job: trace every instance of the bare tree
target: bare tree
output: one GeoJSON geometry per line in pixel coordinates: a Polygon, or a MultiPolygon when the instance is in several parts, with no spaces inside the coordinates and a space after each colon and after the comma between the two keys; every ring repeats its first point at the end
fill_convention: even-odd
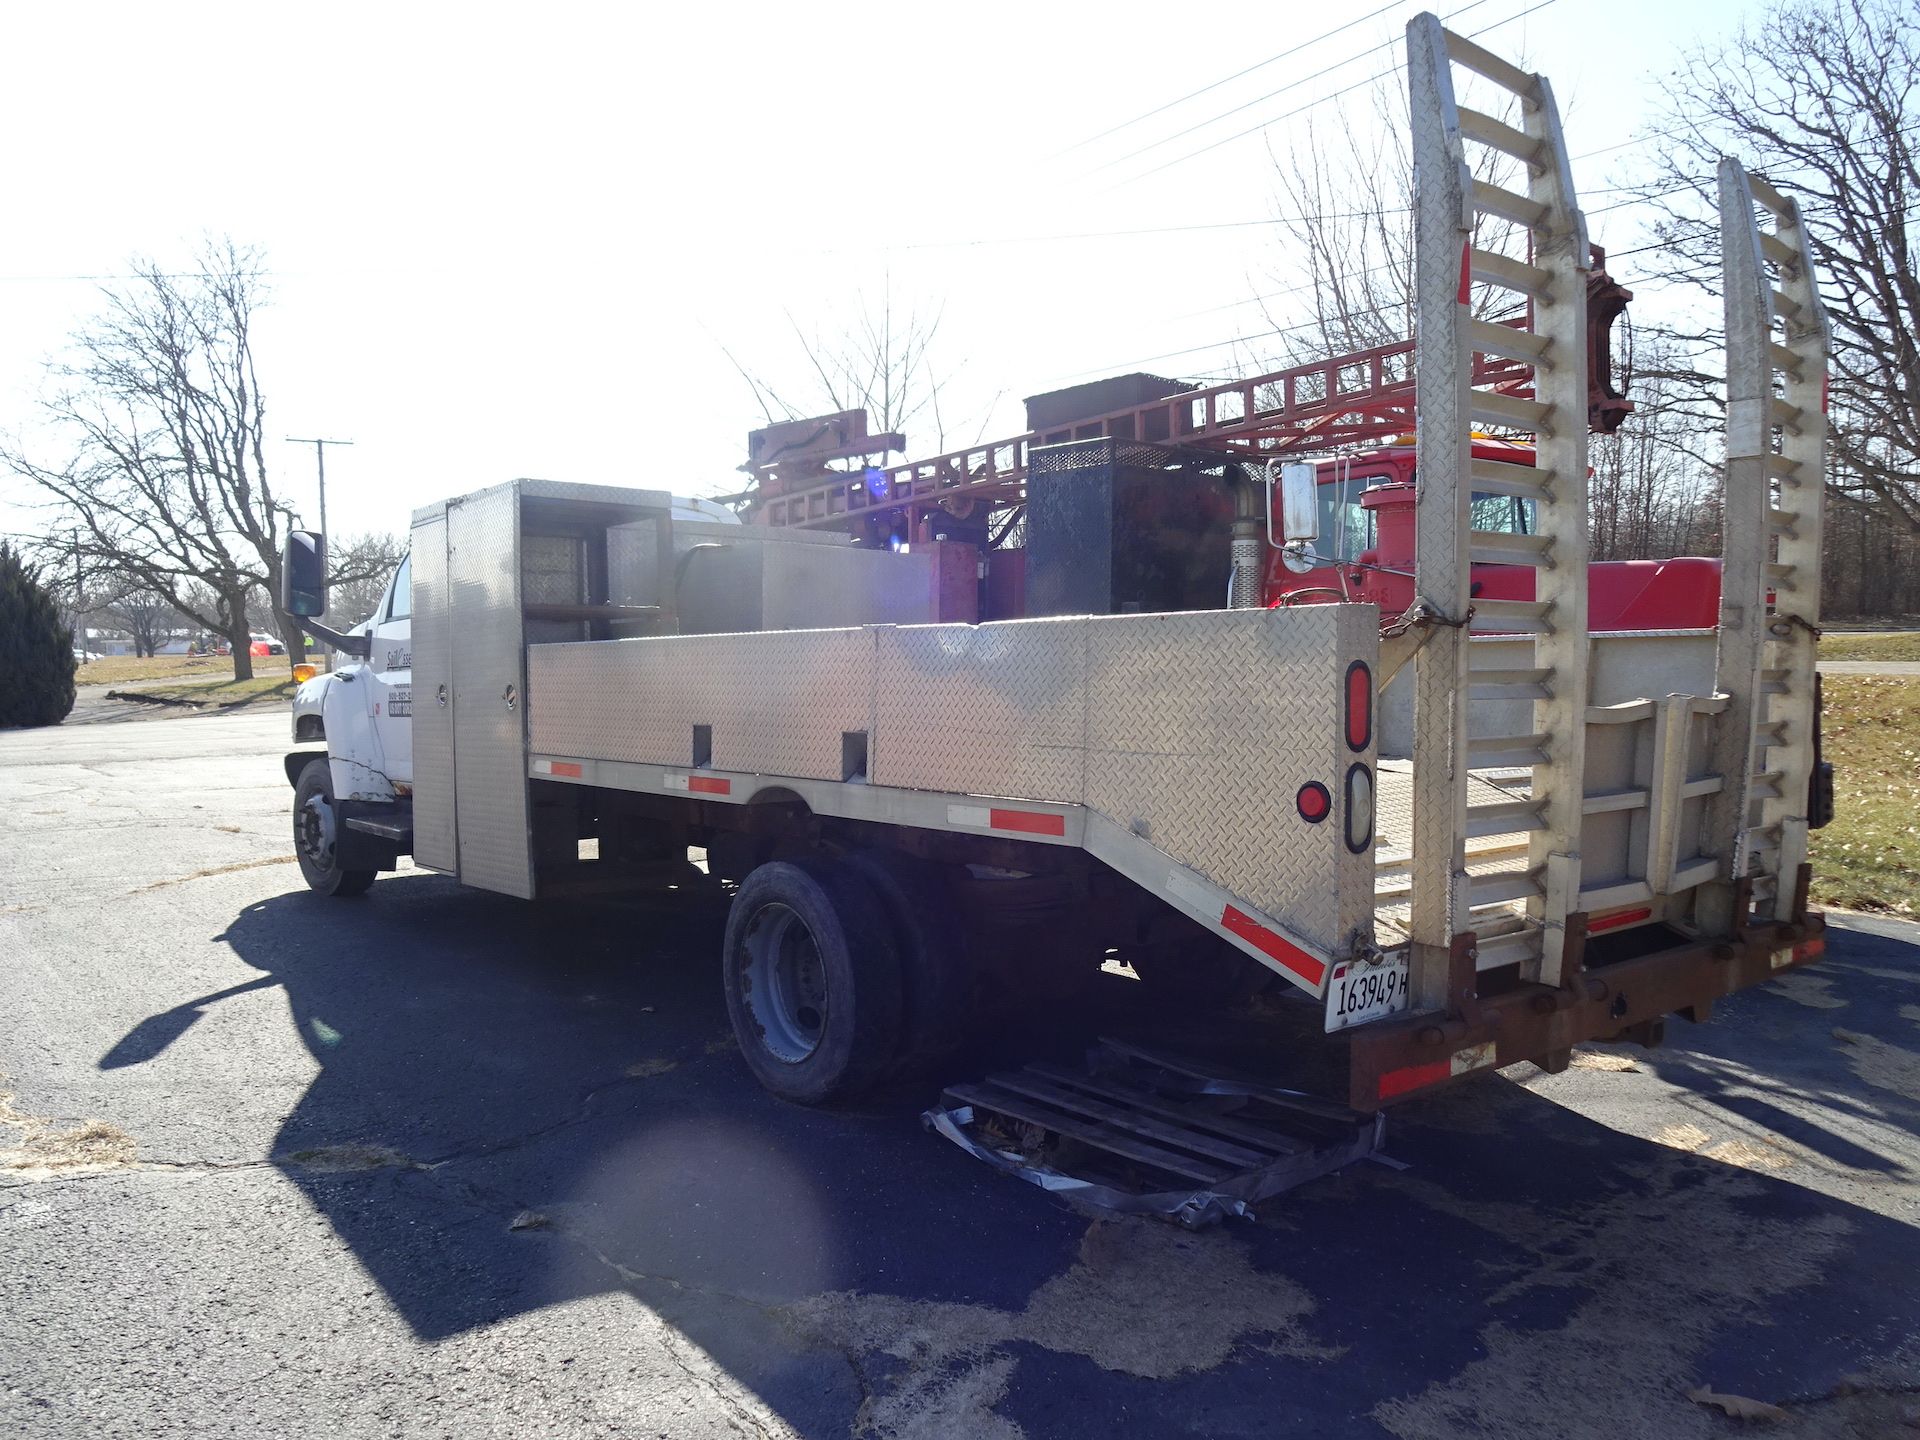
{"type": "Polygon", "coordinates": [[[291,619],[277,610],[281,541],[287,509],[273,492],[265,461],[264,409],[252,349],[252,317],[264,284],[260,254],[225,240],[205,245],[192,273],[169,273],[153,262],[136,262],[132,284],[105,291],[104,311],[72,337],[72,358],[50,366],[52,384],[42,403],[42,420],[68,457],[56,463],[35,459],[19,441],[0,446],[0,463],[42,488],[79,533],[79,548],[91,564],[117,572],[138,588],[163,599],[231,645],[235,678],[250,678],[248,593],[258,588],[273,597],[275,627],[282,636],[296,636],[291,619]]]}
{"type": "MultiPolygon", "coordinates": [[[[1822,3],[1778,3],[1725,44],[1692,51],[1663,88],[1669,104],[1649,134],[1657,159],[1637,195],[1657,207],[1654,240],[1640,261],[1667,279],[1717,294],[1720,262],[1715,176],[1717,156],[1729,152],[1802,203],[1809,247],[1827,292],[1833,347],[1830,412],[1835,465],[1827,492],[1840,506],[1861,511],[1861,524],[1920,540],[1920,235],[1914,229],[1920,203],[1920,10],[1884,0],[1826,0],[1822,3]]],[[[1720,338],[1717,307],[1702,306],[1700,324],[1674,326],[1674,337],[1691,348],[1691,362],[1676,366],[1673,379],[1691,388],[1694,406],[1709,413],[1720,404],[1714,374],[1720,338]]],[[[1904,607],[1920,608],[1910,589],[1904,607]]]]}
{"type": "MultiPolygon", "coordinates": [[[[915,441],[915,452],[935,455],[947,450],[948,424],[943,408],[944,392],[958,370],[940,369],[936,357],[944,307],[919,303],[896,306],[889,277],[877,302],[865,294],[857,297],[847,321],[837,329],[806,328],[790,313],[787,318],[800,353],[797,365],[790,361],[780,372],[749,368],[727,351],[727,357],[752,392],[765,424],[800,419],[826,412],[865,409],[871,434],[931,435],[931,445],[915,441]]],[[[979,419],[983,426],[1000,395],[996,394],[979,419]]]]}
{"type": "Polygon", "coordinates": [[[328,561],[330,592],[326,622],[335,628],[347,628],[372,616],[392,575],[408,552],[407,540],[390,533],[372,532],[343,540],[336,546],[330,546],[328,561]]]}
{"type": "Polygon", "coordinates": [[[118,626],[126,631],[134,646],[136,656],[154,656],[182,621],[180,611],[171,599],[133,585],[104,600],[103,610],[118,626]]]}
{"type": "MultiPolygon", "coordinates": [[[[1280,262],[1268,278],[1293,281],[1283,289],[1254,297],[1270,333],[1249,342],[1256,347],[1268,340],[1284,365],[1305,364],[1331,356],[1389,345],[1412,336],[1414,325],[1413,167],[1407,138],[1411,131],[1410,103],[1403,84],[1385,82],[1371,89],[1371,104],[1341,109],[1329,124],[1310,118],[1282,154],[1268,146],[1274,172],[1276,224],[1282,236],[1280,262]]],[[[1487,150],[1475,157],[1477,178],[1512,188],[1518,163],[1487,150]]],[[[1474,290],[1475,314],[1493,319],[1513,308],[1511,292],[1481,283],[1474,290]]],[[[1519,228],[1504,220],[1482,218],[1474,243],[1493,251],[1507,248],[1519,228]]]]}
{"type": "Polygon", "coordinates": [[[1718,492],[1714,483],[1719,437],[1718,425],[1697,415],[1685,387],[1667,375],[1675,366],[1664,341],[1657,339],[1640,341],[1633,395],[1635,408],[1613,435],[1593,435],[1589,449],[1593,474],[1589,484],[1591,554],[1594,560],[1648,559],[1719,552],[1718,492]]]}

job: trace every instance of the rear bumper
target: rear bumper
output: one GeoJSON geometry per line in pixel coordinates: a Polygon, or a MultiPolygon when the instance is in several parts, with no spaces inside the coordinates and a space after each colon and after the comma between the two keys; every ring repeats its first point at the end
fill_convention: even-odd
{"type": "Polygon", "coordinates": [[[1826,949],[1824,916],[1804,910],[1796,921],[1751,921],[1730,938],[1690,943],[1591,970],[1576,969],[1571,981],[1561,989],[1531,984],[1483,1001],[1473,998],[1473,936],[1458,937],[1452,950],[1457,979],[1452,991],[1464,1000],[1452,1013],[1419,1015],[1354,1030],[1350,1050],[1350,1105],[1366,1112],[1477,1073],[1528,1060],[1553,1073],[1566,1068],[1573,1045],[1589,1041],[1630,1040],[1657,1045],[1666,1016],[1677,1012],[1698,1023],[1708,1020],[1714,1001],[1815,959],[1826,949]]]}

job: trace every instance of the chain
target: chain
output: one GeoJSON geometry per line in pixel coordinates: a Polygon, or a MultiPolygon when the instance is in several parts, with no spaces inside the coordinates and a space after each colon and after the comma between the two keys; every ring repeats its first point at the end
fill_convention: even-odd
{"type": "Polygon", "coordinates": [[[1461,618],[1450,619],[1423,600],[1417,599],[1404,613],[1392,620],[1383,623],[1380,630],[1380,639],[1392,639],[1404,634],[1410,629],[1435,627],[1466,628],[1476,614],[1473,606],[1469,606],[1461,618]]]}

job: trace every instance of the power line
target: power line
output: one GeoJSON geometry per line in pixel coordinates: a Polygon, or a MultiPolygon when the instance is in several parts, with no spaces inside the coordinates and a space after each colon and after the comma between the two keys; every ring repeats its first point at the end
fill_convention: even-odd
{"type": "Polygon", "coordinates": [[[138,280],[165,279],[172,280],[212,278],[205,272],[163,272],[157,275],[144,273],[73,275],[24,275],[0,276],[0,283],[96,283],[138,280]]]}
{"type": "MultiPolygon", "coordinates": [[[[1090,174],[1096,174],[1136,158],[1253,107],[1287,94],[1364,58],[1397,47],[1401,42],[1397,36],[1347,56],[1265,95],[1253,99],[1142,146],[1126,154],[1097,166],[1090,174]]],[[[1446,18],[1453,18],[1488,1],[1472,0],[1467,4],[1446,18]]],[[[1337,91],[1314,102],[1319,104],[1345,91],[1337,91]]]]}
{"type": "Polygon", "coordinates": [[[1045,243],[1091,239],[1120,238],[1248,228],[1289,223],[1310,223],[1323,220],[1363,218],[1377,212],[1369,211],[1330,212],[1297,216],[1270,216],[1257,219],[1100,231],[1091,231],[1013,236],[994,236],[918,242],[883,246],[890,251],[975,247],[1000,244],[1045,243]]]}
{"type": "MultiPolygon", "coordinates": [[[[1398,63],[1362,80],[1323,95],[1314,100],[1279,115],[1271,117],[1249,128],[1211,142],[1152,168],[1134,175],[1118,183],[1120,185],[1132,184],[1216,149],[1220,147],[1264,130],[1281,121],[1291,118],[1317,106],[1389,77],[1403,69],[1403,64],[1398,63]]],[[[1537,0],[1533,5],[1470,34],[1467,38],[1477,38],[1528,16],[1557,2],[1557,0],[1537,0]]],[[[1454,12],[1448,18],[1452,18],[1486,1],[1474,0],[1472,4],[1454,12]]],[[[1357,59],[1386,47],[1384,45],[1348,58],[1357,59]]],[[[1157,148],[1149,145],[1134,154],[1144,153],[1144,149],[1157,148]]],[[[1284,89],[1275,93],[1276,95],[1286,93],[1284,89]]],[[[1318,75],[1306,77],[1308,81],[1318,75]]],[[[1397,40],[1386,44],[1398,44],[1397,40]]],[[[1327,73],[1323,71],[1316,74],[1327,73]]],[[[1341,68],[1337,66],[1329,68],[1341,68]]],[[[1262,98],[1274,98],[1270,96],[1262,98]]]]}
{"type": "MultiPolygon", "coordinates": [[[[1255,341],[1270,339],[1320,328],[1324,322],[1314,320],[1253,333],[1232,336],[1216,341],[1125,362],[1118,368],[1122,370],[1255,341]]],[[[1669,190],[1633,196],[1598,209],[1583,212],[1589,217],[1685,190],[1688,186],[1676,186],[1669,190]]],[[[1398,312],[1405,308],[1403,302],[1388,305],[1372,306],[1346,312],[1348,319],[1398,312]]],[[[1309,282],[1252,299],[1277,298],[1319,288],[1315,282],[1309,282]]],[[[1607,258],[1611,261],[1663,247],[1656,244],[1620,251],[1610,251],[1607,258]]],[[[1397,268],[1393,265],[1382,265],[1355,272],[1354,276],[1377,273],[1397,268]]],[[[1231,309],[1252,301],[1238,301],[1215,309],[1231,309]]],[[[1092,374],[1100,371],[1084,371],[1065,378],[1077,378],[1077,374],[1092,374]]]]}
{"type": "MultiPolygon", "coordinates": [[[[1173,134],[1152,142],[1099,167],[1103,170],[1135,158],[1253,107],[1287,94],[1354,62],[1398,47],[1402,42],[1397,36],[1352,54],[1336,62],[1265,95],[1246,102],[1173,134]]],[[[1356,83],[1317,97],[1312,103],[1272,118],[1253,128],[1259,129],[1345,94],[1393,74],[1404,68],[1404,62],[1396,62],[1393,66],[1356,83]]],[[[1444,19],[1452,20],[1484,4],[1488,0],[1472,0],[1467,4],[1449,13],[1444,19]]],[[[1227,139],[1231,140],[1252,132],[1244,131],[1227,139]]],[[[1192,154],[1204,153],[1204,149],[1192,154]]],[[[1150,170],[1146,174],[1158,173],[1150,170]]],[[[1508,19],[1520,18],[1516,15],[1508,19]]]]}
{"type": "Polygon", "coordinates": [[[1371,12],[1320,34],[1223,78],[1119,123],[1056,152],[1052,158],[1058,158],[1083,148],[1273,64],[1297,54],[1358,25],[1374,19],[1408,1],[1390,0],[1386,4],[1371,12]]]}

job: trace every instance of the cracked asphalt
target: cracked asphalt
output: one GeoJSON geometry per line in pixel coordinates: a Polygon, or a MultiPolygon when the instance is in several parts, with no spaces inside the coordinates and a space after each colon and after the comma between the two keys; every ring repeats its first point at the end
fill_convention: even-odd
{"type": "MultiPolygon", "coordinates": [[[[1920,927],[1845,918],[1825,963],[1724,1004],[1704,1028],[1675,1022],[1661,1051],[1596,1046],[1559,1077],[1522,1068],[1394,1112],[1388,1145],[1407,1170],[1363,1165],[1263,1205],[1260,1219],[1192,1235],[1154,1222],[1094,1222],[978,1165],[914,1123],[937,1085],[904,1086],[847,1112],[809,1113],[760,1093],[732,1050],[715,975],[720,912],[661,904],[526,905],[404,870],[350,903],[307,895],[291,862],[280,714],[113,721],[0,734],[0,1437],[301,1436],[1099,1436],[1695,1437],[1746,1428],[1685,1396],[1696,1385],[1783,1406],[1771,1435],[1917,1436],[1920,1398],[1920,927]]],[[[956,1079],[1035,1048],[1069,1054],[1101,1026],[1152,1036],[1159,1021],[1117,982],[1090,1010],[1043,1004],[956,1066],[956,1079]]],[[[1291,1052],[1261,1031],[1273,1073],[1286,1075],[1291,1052]]]]}

